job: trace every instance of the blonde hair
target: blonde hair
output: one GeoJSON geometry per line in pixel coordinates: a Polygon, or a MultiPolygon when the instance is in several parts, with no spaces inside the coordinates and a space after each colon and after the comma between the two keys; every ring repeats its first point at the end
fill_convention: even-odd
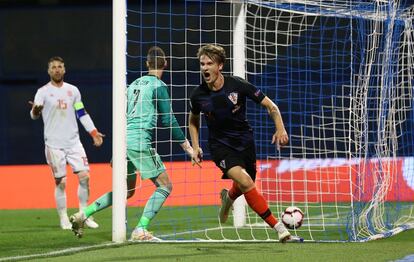
{"type": "Polygon", "coordinates": [[[62,57],[58,56],[53,56],[55,57],[51,57],[48,62],[48,67],[52,62],[56,61],[60,62],[64,64],[64,61],[62,57]]]}
{"type": "Polygon", "coordinates": [[[197,53],[197,57],[199,58],[203,55],[205,55],[208,57],[213,61],[218,63],[219,64],[224,64],[226,59],[226,56],[224,48],[220,46],[211,44],[207,44],[199,48],[197,53]]]}

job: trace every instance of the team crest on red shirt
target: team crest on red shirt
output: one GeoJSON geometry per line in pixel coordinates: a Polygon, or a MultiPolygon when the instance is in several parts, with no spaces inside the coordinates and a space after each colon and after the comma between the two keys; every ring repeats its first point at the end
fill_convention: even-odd
{"type": "Polygon", "coordinates": [[[231,93],[230,93],[228,97],[231,102],[235,105],[237,104],[238,98],[238,94],[237,92],[233,92],[231,93]]]}
{"type": "Polygon", "coordinates": [[[70,98],[73,94],[72,91],[68,90],[70,91],[67,91],[67,94],[70,98]]]}

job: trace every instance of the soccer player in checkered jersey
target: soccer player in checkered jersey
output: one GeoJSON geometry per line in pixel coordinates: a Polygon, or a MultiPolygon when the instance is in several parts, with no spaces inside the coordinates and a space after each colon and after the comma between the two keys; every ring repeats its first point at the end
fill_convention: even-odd
{"type": "MultiPolygon", "coordinates": [[[[104,135],[97,130],[92,120],[85,110],[81,99],[81,95],[77,87],[68,83],[64,82],[65,68],[64,60],[60,57],[51,57],[48,63],[48,73],[50,77],[50,82],[38,89],[33,103],[30,101],[32,108],[30,112],[31,118],[34,120],[42,116],[44,127],[45,152],[47,163],[51,167],[55,182],[55,197],[58,214],[60,218],[60,227],[65,230],[70,230],[72,227],[67,214],[66,193],[66,166],[67,162],[71,166],[73,171],[78,177],[79,183],[78,188],[79,208],[81,209],[87,206],[87,202],[89,197],[89,166],[86,154],[79,137],[77,117],[86,130],[92,137],[94,145],[98,147],[102,145],[104,135]]],[[[92,228],[97,228],[98,224],[89,218],[86,225],[92,228]]]]}
{"type": "Polygon", "coordinates": [[[222,204],[219,214],[220,223],[226,222],[231,205],[239,196],[244,195],[249,206],[272,228],[278,233],[278,237],[280,242],[295,241],[301,241],[301,239],[291,235],[282,223],[277,221],[276,217],[271,212],[265,199],[257,190],[254,183],[256,175],[256,155],[253,131],[246,118],[246,97],[266,108],[276,127],[271,141],[278,147],[288,144],[288,136],[278,107],[256,87],[241,78],[233,76],[223,76],[221,72],[225,62],[225,50],[220,46],[210,44],[201,47],[197,53],[203,80],[202,84],[193,90],[190,99],[191,112],[189,118],[189,130],[194,150],[192,161],[198,164],[202,161],[202,153],[199,143],[200,112],[204,113],[205,118],[209,132],[208,144],[212,159],[223,174],[223,178],[228,178],[234,180],[230,190],[222,189],[221,194],[222,204]]]}
{"type": "MultiPolygon", "coordinates": [[[[160,156],[152,146],[154,139],[154,132],[157,127],[157,119],[160,118],[162,126],[171,129],[172,138],[175,142],[179,143],[183,150],[191,157],[193,153],[193,149],[181,129],[173,113],[167,85],[161,80],[164,70],[167,65],[167,61],[163,50],[156,46],[152,46],[148,51],[146,65],[149,70],[147,74],[135,80],[128,86],[127,95],[127,157],[128,161],[127,174],[127,198],[134,196],[137,176],[137,170],[142,180],[146,179],[150,179],[155,186],[153,193],[147,201],[142,214],[136,226],[131,234],[130,240],[147,241],[158,241],[160,240],[147,230],[151,221],[157,214],[172,191],[172,184],[160,156]]],[[[70,217],[73,222],[73,232],[79,237],[83,235],[84,220],[93,214],[112,205],[112,192],[108,192],[100,197],[86,208],[70,217]]]]}

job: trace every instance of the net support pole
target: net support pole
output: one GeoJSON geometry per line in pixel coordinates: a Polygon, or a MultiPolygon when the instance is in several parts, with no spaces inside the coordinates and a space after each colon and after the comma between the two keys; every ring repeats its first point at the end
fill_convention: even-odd
{"type": "MultiPolygon", "coordinates": [[[[245,30],[246,26],[245,15],[245,5],[238,3],[233,3],[234,30],[233,31],[233,74],[242,78],[245,79],[245,30]]],[[[246,226],[246,201],[243,194],[241,196],[237,198],[233,204],[233,223],[236,228],[246,226]]]]}
{"type": "Polygon", "coordinates": [[[113,135],[112,140],[113,144],[112,155],[112,187],[113,197],[112,220],[112,240],[117,243],[126,242],[126,194],[127,192],[126,179],[126,98],[125,94],[126,86],[126,0],[113,0],[113,79],[112,89],[113,95],[113,135]]]}

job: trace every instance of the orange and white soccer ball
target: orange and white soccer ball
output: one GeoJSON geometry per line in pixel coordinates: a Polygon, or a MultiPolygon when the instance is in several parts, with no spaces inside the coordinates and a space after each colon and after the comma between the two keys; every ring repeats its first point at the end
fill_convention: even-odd
{"type": "Polygon", "coordinates": [[[281,219],[283,224],[289,229],[298,229],[302,225],[304,218],[304,214],[301,210],[301,209],[295,206],[291,206],[286,208],[284,212],[282,212],[281,219]]]}

